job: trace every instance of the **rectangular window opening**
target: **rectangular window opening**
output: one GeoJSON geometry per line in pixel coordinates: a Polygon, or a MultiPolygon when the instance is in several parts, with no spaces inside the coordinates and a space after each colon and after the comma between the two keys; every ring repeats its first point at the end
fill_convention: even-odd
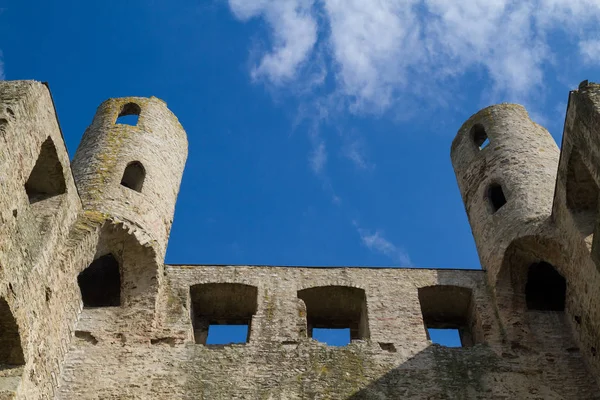
{"type": "Polygon", "coordinates": [[[208,336],[206,340],[206,345],[219,345],[240,344],[248,343],[249,325],[247,324],[230,324],[225,325],[215,324],[210,324],[208,330],[208,336]]]}
{"type": "Polygon", "coordinates": [[[330,346],[335,346],[340,347],[347,346],[351,341],[350,328],[313,328],[312,333],[312,338],[318,341],[326,344],[330,346]]]}
{"type": "Polygon", "coordinates": [[[257,308],[257,290],[255,286],[233,283],[206,283],[194,285],[190,288],[192,325],[194,330],[194,339],[197,344],[208,345],[222,345],[236,343],[249,343],[252,332],[252,320],[257,308]]]}
{"type": "Polygon", "coordinates": [[[436,344],[447,347],[463,347],[461,342],[460,333],[458,329],[447,329],[427,328],[430,339],[434,344],[436,344]]]}

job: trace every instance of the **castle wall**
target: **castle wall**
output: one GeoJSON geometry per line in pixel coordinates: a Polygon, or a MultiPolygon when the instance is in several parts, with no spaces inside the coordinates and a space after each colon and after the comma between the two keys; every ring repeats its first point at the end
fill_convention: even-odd
{"type": "MultiPolygon", "coordinates": [[[[20,81],[16,82],[0,82],[0,295],[7,303],[16,322],[24,359],[23,366],[0,367],[0,398],[12,398],[16,393],[20,399],[51,398],[60,374],[60,365],[69,345],[71,330],[79,312],[78,293],[65,290],[70,278],[59,266],[69,263],[56,252],[63,244],[72,225],[81,211],[81,206],[69,166],[69,160],[48,88],[39,82],[20,81]]],[[[4,323],[11,315],[3,314],[4,323]]]]}
{"type": "Polygon", "coordinates": [[[600,185],[600,85],[586,82],[578,89],[570,93],[566,117],[553,206],[553,216],[557,230],[561,233],[564,274],[569,283],[569,290],[572,301],[569,307],[570,321],[574,334],[595,376],[600,378],[600,301],[600,251],[598,229],[600,222],[598,215],[598,189],[600,185]]]}
{"type": "MultiPolygon", "coordinates": [[[[452,160],[484,271],[464,270],[163,265],[164,256],[187,150],[185,132],[165,103],[155,98],[110,99],[102,104],[85,134],[71,168],[48,88],[36,81],[0,82],[0,399],[170,399],[205,398],[288,399],[505,398],[600,399],[597,380],[600,375],[600,279],[599,210],[600,188],[600,85],[584,83],[570,95],[560,160],[558,149],[546,130],[531,121],[522,106],[505,104],[489,107],[472,116],[461,128],[452,146],[452,160]],[[85,304],[79,280],[101,257],[114,258],[117,300],[108,307],[85,304]],[[249,324],[247,343],[226,346],[206,345],[213,324],[249,324]],[[311,338],[315,329],[348,327],[352,341],[345,347],[328,346],[311,338]],[[458,328],[463,348],[449,348],[432,344],[426,328],[458,328]],[[135,126],[118,123],[118,115],[138,113],[140,118],[135,126]],[[548,308],[532,305],[538,292],[551,294],[548,308]],[[530,272],[543,268],[555,273],[537,281],[530,272]]],[[[95,288],[102,294],[102,275],[95,288]]]]}
{"type": "MultiPolygon", "coordinates": [[[[327,399],[468,398],[479,399],[498,398],[591,399],[600,397],[568,330],[561,322],[564,313],[550,313],[530,336],[528,346],[518,346],[505,340],[505,336],[483,271],[453,270],[343,268],[309,268],[210,266],[166,266],[166,289],[159,299],[159,322],[152,336],[143,341],[129,342],[127,338],[134,329],[123,324],[117,328],[99,315],[83,314],[63,370],[58,399],[143,398],[179,399],[205,398],[216,399],[299,399],[304,398],[327,399]],[[192,325],[193,303],[189,288],[208,283],[239,284],[256,287],[257,307],[251,323],[249,343],[226,346],[196,344],[192,325]],[[365,290],[369,338],[354,341],[345,347],[331,347],[307,337],[306,324],[308,309],[298,299],[298,291],[309,288],[339,286],[365,290]],[[427,337],[421,306],[421,290],[432,287],[463,289],[471,292],[472,323],[469,329],[476,332],[474,345],[461,348],[447,348],[432,344],[427,337]]],[[[445,303],[454,301],[452,296],[428,303],[428,313],[439,307],[443,312],[445,303]]],[[[331,302],[324,291],[323,303],[331,302]]],[[[215,296],[228,295],[211,291],[215,296]]]]}

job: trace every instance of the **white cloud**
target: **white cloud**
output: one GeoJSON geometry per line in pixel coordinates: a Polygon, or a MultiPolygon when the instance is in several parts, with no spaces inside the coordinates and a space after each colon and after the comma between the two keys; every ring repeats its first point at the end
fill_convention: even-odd
{"type": "Polygon", "coordinates": [[[597,40],[588,40],[580,42],[579,46],[579,50],[585,62],[589,64],[600,64],[600,40],[596,39],[597,40]]]}
{"type": "Polygon", "coordinates": [[[298,68],[310,55],[317,40],[317,23],[312,10],[314,0],[229,0],[229,6],[236,17],[242,20],[247,20],[253,17],[264,17],[271,29],[273,47],[271,51],[264,55],[258,65],[253,66],[252,75],[255,80],[264,77],[276,83],[282,83],[291,79],[295,76],[298,68]]]}
{"type": "Polygon", "coordinates": [[[596,0],[469,0],[462,1],[428,0],[228,0],[235,15],[243,21],[256,16],[264,18],[272,32],[273,46],[252,70],[253,78],[263,77],[278,85],[303,77],[299,67],[313,63],[314,48],[320,43],[329,52],[330,62],[328,68],[335,76],[335,91],[341,93],[355,111],[381,112],[387,110],[403,95],[432,95],[450,79],[464,75],[468,71],[477,70],[487,73],[491,82],[492,93],[519,100],[532,96],[532,89],[540,89],[544,82],[544,65],[555,64],[558,69],[562,63],[554,59],[558,50],[551,47],[550,34],[561,32],[578,47],[580,54],[587,63],[600,64],[599,40],[595,39],[600,36],[600,2],[596,0]]]}
{"type": "Polygon", "coordinates": [[[386,239],[381,231],[377,230],[373,232],[362,228],[354,220],[353,223],[361,239],[361,242],[371,251],[382,254],[390,258],[393,262],[397,263],[401,266],[411,266],[411,262],[409,257],[405,250],[386,239]]]}

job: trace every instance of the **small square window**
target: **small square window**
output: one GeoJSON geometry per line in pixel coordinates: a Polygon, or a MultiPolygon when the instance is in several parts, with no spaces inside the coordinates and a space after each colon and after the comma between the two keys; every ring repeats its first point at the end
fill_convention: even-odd
{"type": "Polygon", "coordinates": [[[122,108],[117,118],[116,124],[123,124],[127,125],[136,126],[138,122],[139,116],[141,112],[140,106],[134,103],[126,103],[122,108]]]}
{"type": "Polygon", "coordinates": [[[350,328],[314,328],[312,332],[313,339],[331,346],[345,346],[349,344],[351,340],[350,335],[350,328]]]}
{"type": "Polygon", "coordinates": [[[442,346],[449,347],[462,347],[459,330],[457,329],[440,329],[428,328],[428,331],[430,339],[434,344],[438,344],[442,346]]]}
{"type": "Polygon", "coordinates": [[[208,331],[208,336],[206,340],[206,345],[222,345],[233,344],[246,343],[248,338],[249,328],[248,324],[240,325],[226,325],[210,324],[208,331]]]}

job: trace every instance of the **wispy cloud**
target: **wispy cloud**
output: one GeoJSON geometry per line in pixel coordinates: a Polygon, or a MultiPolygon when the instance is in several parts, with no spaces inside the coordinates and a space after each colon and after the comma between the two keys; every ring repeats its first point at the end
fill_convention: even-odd
{"type": "Polygon", "coordinates": [[[312,151],[310,156],[309,161],[311,168],[315,174],[320,174],[322,173],[327,160],[327,153],[325,147],[325,143],[321,140],[319,140],[318,144],[314,147],[312,151]]]}
{"type": "Polygon", "coordinates": [[[343,147],[342,151],[344,156],[345,157],[352,162],[355,167],[360,170],[371,170],[375,168],[375,164],[368,161],[364,142],[360,139],[352,138],[354,139],[347,140],[343,147]]]}
{"type": "Polygon", "coordinates": [[[580,42],[579,46],[579,50],[582,56],[584,61],[588,64],[600,64],[600,42],[599,38],[594,40],[588,40],[580,42]]]}
{"type": "Polygon", "coordinates": [[[341,94],[353,111],[377,113],[388,109],[406,93],[421,96],[436,93],[431,87],[440,86],[477,68],[488,74],[491,82],[491,92],[518,100],[532,96],[532,89],[540,89],[544,81],[544,66],[553,63],[560,67],[554,60],[556,49],[552,48],[551,33],[562,32],[579,47],[579,54],[587,63],[600,64],[600,42],[596,39],[600,34],[600,3],[596,0],[534,0],[526,2],[515,0],[469,0],[463,1],[425,0],[229,0],[230,9],[241,21],[256,17],[263,17],[270,29],[272,45],[250,72],[254,78],[263,78],[276,85],[304,78],[299,68],[314,62],[317,47],[327,49],[330,61],[326,67],[335,77],[335,91],[341,94]]]}
{"type": "Polygon", "coordinates": [[[362,244],[372,251],[386,256],[394,262],[399,264],[401,266],[411,266],[411,261],[406,251],[401,247],[394,244],[384,237],[383,231],[378,230],[372,231],[360,227],[356,221],[352,221],[360,237],[362,244]]]}

